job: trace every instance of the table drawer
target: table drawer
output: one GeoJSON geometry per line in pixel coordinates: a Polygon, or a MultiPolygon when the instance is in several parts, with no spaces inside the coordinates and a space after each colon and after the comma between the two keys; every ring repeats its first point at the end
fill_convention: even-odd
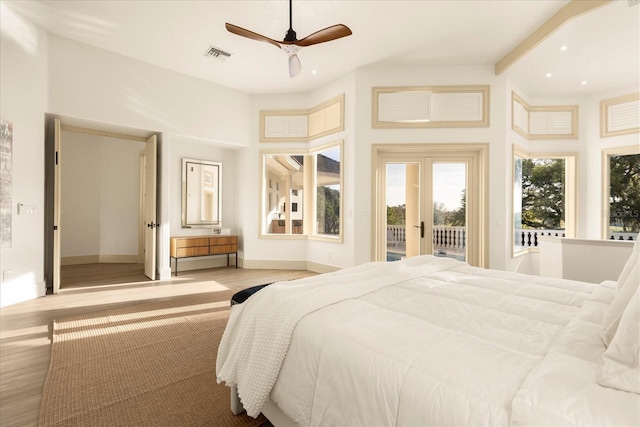
{"type": "Polygon", "coordinates": [[[236,245],[237,243],[237,236],[217,236],[215,237],[210,237],[209,240],[210,245],[214,246],[223,245],[236,245]]]}
{"type": "Polygon", "coordinates": [[[194,247],[178,248],[176,252],[176,257],[187,257],[200,256],[204,256],[209,254],[209,246],[204,246],[202,247],[194,247]]]}
{"type": "Polygon", "coordinates": [[[233,245],[229,244],[231,245],[221,245],[211,246],[210,249],[210,253],[213,254],[221,254],[232,253],[237,252],[237,245],[233,245]]]}
{"type": "Polygon", "coordinates": [[[208,238],[188,238],[183,239],[176,239],[176,245],[178,248],[189,247],[205,246],[205,247],[209,245],[209,241],[208,238]]]}

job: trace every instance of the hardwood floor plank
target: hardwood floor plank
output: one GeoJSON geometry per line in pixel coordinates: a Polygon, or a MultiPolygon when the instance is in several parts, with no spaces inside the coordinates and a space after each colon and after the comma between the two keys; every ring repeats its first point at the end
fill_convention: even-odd
{"type": "Polygon", "coordinates": [[[221,302],[221,309],[227,304],[233,293],[251,286],[278,281],[305,277],[316,274],[308,271],[286,270],[248,270],[231,267],[181,272],[179,276],[166,281],[153,281],[147,280],[139,264],[93,264],[83,265],[63,266],[61,270],[61,293],[2,308],[0,312],[0,424],[4,427],[37,425],[43,388],[50,362],[52,327],[52,320],[93,312],[118,308],[134,307],[139,304],[156,300],[173,301],[177,304],[187,296],[201,294],[204,302],[221,302]]]}

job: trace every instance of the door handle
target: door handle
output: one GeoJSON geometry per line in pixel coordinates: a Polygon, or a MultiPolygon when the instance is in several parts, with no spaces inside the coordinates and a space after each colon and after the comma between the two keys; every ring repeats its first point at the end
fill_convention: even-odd
{"type": "Polygon", "coordinates": [[[423,238],[424,238],[424,231],[425,233],[424,225],[424,221],[421,221],[420,225],[415,225],[412,227],[416,228],[420,228],[420,237],[423,238]]]}
{"type": "Polygon", "coordinates": [[[152,222],[150,223],[148,223],[147,226],[148,228],[152,228],[152,229],[157,227],[159,225],[157,224],[156,224],[152,222]]]}

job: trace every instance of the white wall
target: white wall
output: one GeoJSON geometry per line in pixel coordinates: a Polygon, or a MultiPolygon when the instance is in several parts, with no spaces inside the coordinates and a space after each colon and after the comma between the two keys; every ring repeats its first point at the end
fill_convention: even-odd
{"type": "Polygon", "coordinates": [[[441,143],[489,143],[489,234],[491,241],[488,258],[490,268],[505,268],[507,261],[507,254],[505,250],[507,217],[508,183],[505,179],[505,163],[508,156],[504,130],[505,122],[505,100],[504,96],[506,78],[495,76],[491,66],[427,66],[403,68],[365,68],[357,71],[357,81],[356,154],[357,160],[354,179],[357,183],[355,212],[358,217],[358,261],[371,260],[371,247],[372,243],[371,228],[372,159],[371,154],[373,144],[413,143],[418,144],[441,143]],[[372,98],[372,88],[380,86],[424,86],[426,85],[490,85],[490,126],[486,128],[475,128],[389,129],[373,129],[371,124],[372,98]]]}
{"type": "Polygon", "coordinates": [[[148,130],[195,137],[241,146],[249,144],[248,116],[250,112],[250,96],[240,92],[106,51],[85,45],[54,35],[49,35],[49,113],[148,130]]]}
{"type": "Polygon", "coordinates": [[[145,143],[136,141],[62,131],[61,177],[62,187],[61,216],[61,257],[70,257],[100,255],[104,256],[131,255],[137,256],[139,251],[139,160],[140,151],[144,148],[145,143]]]}
{"type": "MultiPolygon", "coordinates": [[[[14,201],[36,206],[35,214],[13,218],[13,247],[1,251],[0,270],[10,272],[2,283],[1,305],[5,305],[45,294],[44,269],[44,133],[45,113],[65,118],[79,119],[121,127],[157,132],[160,136],[159,153],[160,166],[158,187],[159,203],[158,256],[161,278],[168,278],[168,246],[172,223],[169,218],[171,206],[179,206],[181,200],[168,190],[174,178],[169,171],[172,138],[179,140],[182,135],[235,148],[249,145],[251,96],[237,91],[74,42],[45,32],[2,5],[1,22],[2,37],[1,86],[2,99],[1,117],[14,123],[13,189],[14,201]]],[[[234,218],[235,194],[230,190],[224,197],[231,196],[227,218],[234,218]]]]}
{"type": "MultiPolygon", "coordinates": [[[[239,248],[238,259],[243,257],[243,236],[240,225],[238,210],[238,200],[243,196],[238,192],[239,184],[238,177],[242,178],[244,168],[238,166],[238,150],[227,145],[213,143],[209,141],[182,135],[172,135],[170,144],[169,165],[168,163],[169,177],[164,182],[168,183],[170,202],[169,209],[170,214],[168,237],[183,236],[211,235],[211,228],[182,228],[181,221],[181,194],[182,158],[197,159],[222,163],[222,227],[230,229],[231,234],[239,235],[239,248]]],[[[226,265],[226,257],[204,257],[180,260],[180,270],[187,269],[207,268],[226,265]]],[[[168,278],[170,266],[164,263],[169,261],[169,252],[161,257],[161,278],[168,278]]],[[[233,260],[229,261],[233,264],[233,260]]]]}
{"type": "MultiPolygon", "coordinates": [[[[292,95],[252,96],[62,38],[45,32],[15,16],[2,5],[1,117],[14,123],[13,195],[19,202],[37,206],[35,215],[13,217],[13,248],[1,250],[0,270],[11,270],[14,279],[2,281],[2,305],[44,293],[43,279],[44,113],[155,132],[160,135],[159,156],[159,267],[162,279],[168,276],[168,242],[171,235],[203,232],[180,229],[179,159],[184,156],[208,158],[221,157],[224,165],[223,224],[242,237],[243,258],[254,265],[296,265],[302,268],[312,264],[344,267],[372,260],[371,212],[372,172],[371,157],[372,143],[490,143],[489,267],[501,269],[535,271],[535,259],[517,260],[511,259],[511,148],[513,133],[510,128],[511,83],[508,76],[495,76],[491,66],[370,67],[359,69],[312,93],[292,95]],[[307,144],[259,144],[259,113],[263,109],[298,109],[310,107],[345,92],[345,131],[316,142],[321,143],[343,138],[345,159],[344,243],[340,245],[309,240],[287,240],[259,239],[257,217],[260,186],[259,171],[259,149],[264,148],[306,148],[307,144]],[[460,85],[488,83],[491,87],[491,124],[489,128],[459,129],[371,129],[371,90],[373,86],[460,85]],[[10,288],[19,290],[15,297],[8,297],[10,288]]],[[[593,237],[600,231],[600,151],[603,147],[638,144],[638,134],[601,140],[597,131],[598,101],[625,93],[612,93],[578,100],[528,99],[531,104],[579,103],[580,107],[580,140],[535,142],[540,149],[577,150],[581,153],[578,236],[593,237]]]]}
{"type": "Polygon", "coordinates": [[[600,283],[605,280],[617,280],[627,261],[632,254],[634,242],[628,241],[617,241],[593,239],[579,239],[559,238],[546,236],[540,239],[540,271],[545,276],[596,283],[600,283]]]}
{"type": "MultiPolygon", "coordinates": [[[[508,145],[516,144],[528,151],[549,153],[560,152],[574,152],[578,154],[577,225],[576,239],[601,239],[602,213],[602,149],[634,145],[640,145],[640,134],[633,134],[604,138],[600,138],[600,101],[636,92],[639,88],[631,88],[600,94],[587,94],[583,97],[531,97],[515,82],[509,80],[506,94],[510,106],[511,98],[511,91],[514,90],[531,106],[566,105],[579,105],[579,130],[577,139],[535,140],[529,141],[511,129],[510,107],[507,109],[508,123],[506,130],[508,145]]],[[[541,258],[536,252],[514,257],[510,257],[510,248],[506,269],[531,274],[538,274],[546,269],[540,266],[541,258]]],[[[508,223],[512,228],[511,217],[511,201],[509,202],[508,223]]],[[[508,160],[509,182],[511,178],[511,156],[508,160]]],[[[585,262],[595,262],[599,259],[594,251],[594,258],[585,262]]]]}
{"type": "Polygon", "coordinates": [[[188,137],[173,135],[171,142],[171,175],[170,186],[172,203],[170,208],[171,236],[180,236],[211,235],[210,228],[181,228],[181,171],[183,158],[202,160],[222,163],[222,227],[231,229],[231,234],[236,234],[238,230],[238,216],[237,212],[238,192],[238,168],[236,159],[238,150],[231,149],[188,137]]]}
{"type": "Polygon", "coordinates": [[[259,95],[253,97],[252,109],[248,117],[251,137],[251,146],[238,150],[237,157],[238,167],[236,177],[238,185],[238,214],[239,226],[238,233],[242,235],[243,245],[243,262],[245,266],[257,268],[267,265],[274,268],[282,267],[289,268],[297,267],[306,268],[307,246],[306,240],[291,240],[259,239],[259,220],[258,216],[261,184],[259,173],[260,169],[260,149],[297,149],[306,148],[308,144],[300,143],[259,143],[259,110],[298,109],[306,109],[314,106],[305,94],[297,95],[259,95]]]}
{"type": "Polygon", "coordinates": [[[353,172],[357,161],[355,134],[355,73],[351,73],[315,91],[308,94],[255,96],[251,120],[252,146],[239,151],[239,164],[245,165],[238,170],[239,194],[243,194],[239,201],[238,210],[242,218],[242,234],[244,242],[244,264],[256,268],[307,268],[319,270],[338,268],[355,265],[357,256],[355,222],[354,217],[355,181],[353,172]],[[337,243],[307,239],[293,239],[259,238],[259,223],[261,179],[259,175],[260,167],[260,150],[282,149],[287,150],[306,149],[343,139],[344,184],[343,217],[343,243],[337,243]],[[309,109],[341,94],[345,94],[345,130],[316,140],[310,143],[259,143],[259,110],[274,110],[309,109]]]}
{"type": "MultiPolygon", "coordinates": [[[[47,111],[55,115],[107,124],[121,128],[131,128],[159,133],[158,166],[158,246],[157,265],[161,280],[169,277],[169,239],[176,231],[171,212],[181,205],[179,194],[170,190],[181,175],[172,173],[172,153],[174,149],[174,141],[188,140],[235,149],[249,144],[250,114],[251,97],[240,92],[75,42],[55,35],[49,35],[49,103],[47,111]]],[[[223,195],[226,206],[235,206],[233,202],[226,204],[227,196],[236,197],[233,192],[223,195]]]]}
{"type": "Polygon", "coordinates": [[[44,295],[46,291],[44,280],[44,167],[44,114],[47,104],[47,34],[0,4],[0,118],[14,123],[12,170],[12,244],[10,248],[0,249],[0,272],[0,307],[44,295]],[[36,206],[35,214],[16,215],[17,203],[36,206]]]}

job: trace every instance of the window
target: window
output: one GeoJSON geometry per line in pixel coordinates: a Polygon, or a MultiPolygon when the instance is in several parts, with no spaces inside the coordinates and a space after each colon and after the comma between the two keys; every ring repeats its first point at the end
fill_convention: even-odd
{"type": "Polygon", "coordinates": [[[293,238],[307,237],[320,240],[341,241],[342,235],[342,142],[337,142],[316,148],[298,151],[266,151],[261,153],[263,171],[262,176],[263,197],[261,219],[261,237],[269,237],[275,236],[293,238]],[[276,190],[268,186],[269,182],[275,183],[276,190]],[[292,209],[285,209],[288,205],[292,209]]]}
{"type": "Polygon", "coordinates": [[[603,219],[604,238],[619,240],[636,240],[640,231],[640,147],[634,146],[606,150],[603,154],[604,190],[604,198],[605,205],[603,210],[606,214],[603,219]]]}
{"type": "Polygon", "coordinates": [[[563,237],[574,237],[575,233],[576,155],[564,153],[528,153],[514,146],[513,190],[513,254],[537,250],[538,238],[543,235],[563,237]]]}

